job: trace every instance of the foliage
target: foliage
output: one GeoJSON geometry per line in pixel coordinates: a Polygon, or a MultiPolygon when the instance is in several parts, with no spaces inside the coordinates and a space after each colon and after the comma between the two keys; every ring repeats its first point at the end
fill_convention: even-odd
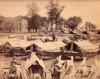
{"type": "Polygon", "coordinates": [[[62,7],[58,8],[57,6],[53,5],[49,7],[48,10],[48,21],[52,24],[56,23],[55,24],[57,25],[59,17],[60,17],[61,12],[62,12],[64,7],[62,7]]]}
{"type": "Polygon", "coordinates": [[[28,26],[29,24],[28,29],[29,30],[33,29],[34,30],[35,29],[36,31],[39,27],[41,23],[40,22],[40,16],[39,15],[36,15],[32,16],[28,21],[28,26]]]}
{"type": "Polygon", "coordinates": [[[35,3],[29,3],[28,5],[27,3],[28,14],[30,17],[35,16],[33,15],[37,14],[38,10],[38,8],[35,3]]]}
{"type": "Polygon", "coordinates": [[[2,24],[2,29],[7,32],[13,32],[15,27],[14,21],[11,17],[10,19],[6,19],[2,24]]]}
{"type": "Polygon", "coordinates": [[[28,29],[30,31],[32,29],[36,31],[36,33],[38,29],[42,27],[47,27],[48,23],[48,21],[46,17],[42,17],[36,14],[35,15],[31,17],[28,21],[28,26],[29,24],[28,29]]]}
{"type": "Polygon", "coordinates": [[[58,20],[58,25],[60,26],[64,25],[62,26],[66,26],[66,20],[63,18],[61,16],[58,20]]]}
{"type": "Polygon", "coordinates": [[[41,17],[41,26],[44,27],[48,28],[48,23],[49,25],[48,19],[45,17],[41,17]]]}
{"type": "Polygon", "coordinates": [[[71,17],[69,17],[66,23],[69,28],[73,31],[81,22],[82,21],[81,17],[75,16],[71,17]]]}

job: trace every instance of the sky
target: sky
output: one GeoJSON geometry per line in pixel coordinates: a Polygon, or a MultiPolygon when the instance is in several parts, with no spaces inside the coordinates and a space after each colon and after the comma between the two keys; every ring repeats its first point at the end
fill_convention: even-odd
{"type": "MultiPolygon", "coordinates": [[[[89,21],[97,25],[100,25],[100,0],[60,0],[59,2],[60,6],[63,5],[65,6],[64,10],[61,15],[63,17],[66,19],[68,19],[68,17],[75,16],[80,16],[83,20],[84,21],[89,21]]],[[[43,16],[47,16],[47,11],[46,6],[48,5],[49,1],[50,0],[0,0],[0,15],[7,17],[14,17],[20,15],[26,15],[28,12],[26,5],[33,2],[36,3],[37,7],[38,5],[39,11],[39,15],[43,16]]]]}

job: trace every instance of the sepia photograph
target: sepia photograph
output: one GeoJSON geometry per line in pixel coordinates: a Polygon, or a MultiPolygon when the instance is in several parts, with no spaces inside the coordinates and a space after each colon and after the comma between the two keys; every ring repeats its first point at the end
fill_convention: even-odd
{"type": "Polygon", "coordinates": [[[0,0],[0,79],[100,79],[100,0],[0,0]]]}

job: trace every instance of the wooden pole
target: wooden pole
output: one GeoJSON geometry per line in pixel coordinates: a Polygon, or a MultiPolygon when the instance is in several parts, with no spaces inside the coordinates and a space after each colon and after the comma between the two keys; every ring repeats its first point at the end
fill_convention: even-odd
{"type": "Polygon", "coordinates": [[[70,50],[72,54],[73,52],[73,42],[71,42],[71,50],[70,50]]]}

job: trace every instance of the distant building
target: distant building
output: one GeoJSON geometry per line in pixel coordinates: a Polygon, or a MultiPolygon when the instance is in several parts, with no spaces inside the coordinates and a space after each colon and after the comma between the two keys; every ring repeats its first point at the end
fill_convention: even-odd
{"type": "Polygon", "coordinates": [[[27,28],[28,26],[28,22],[26,18],[22,16],[19,16],[15,17],[6,17],[5,21],[1,24],[0,28],[3,29],[0,31],[4,32],[11,33],[24,33],[28,31],[27,28]]]}
{"type": "Polygon", "coordinates": [[[89,31],[95,31],[96,29],[96,27],[88,26],[86,26],[86,30],[89,31]]]}
{"type": "Polygon", "coordinates": [[[14,32],[23,33],[27,32],[28,31],[27,26],[28,28],[28,22],[26,18],[22,16],[17,16],[19,17],[15,17],[15,22],[14,20],[15,24],[15,27],[14,32]]]}
{"type": "Polygon", "coordinates": [[[96,25],[89,23],[91,22],[86,22],[85,27],[86,31],[90,31],[91,32],[96,31],[96,25]]]}

